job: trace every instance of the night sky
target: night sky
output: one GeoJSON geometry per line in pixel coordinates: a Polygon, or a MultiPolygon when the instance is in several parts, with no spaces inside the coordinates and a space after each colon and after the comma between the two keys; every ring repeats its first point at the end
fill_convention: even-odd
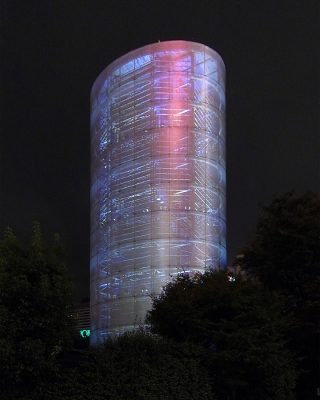
{"type": "Polygon", "coordinates": [[[112,61],[130,50],[158,41],[183,39],[203,43],[216,50],[225,61],[227,73],[227,161],[228,247],[229,263],[254,232],[259,204],[268,204],[274,196],[295,188],[299,193],[306,190],[320,190],[319,74],[320,22],[318,0],[241,1],[215,0],[181,1],[80,1],[29,1],[1,0],[1,72],[0,229],[10,224],[20,235],[26,235],[31,229],[32,220],[40,220],[47,238],[55,232],[60,232],[66,249],[68,266],[76,285],[76,299],[88,295],[89,281],[89,178],[90,174],[89,123],[90,110],[89,97],[92,84],[99,73],[112,61]]]}

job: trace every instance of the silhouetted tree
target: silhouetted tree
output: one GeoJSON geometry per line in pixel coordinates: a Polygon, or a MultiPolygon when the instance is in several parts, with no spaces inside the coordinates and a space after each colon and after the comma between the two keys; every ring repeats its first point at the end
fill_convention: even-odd
{"type": "Polygon", "coordinates": [[[128,334],[106,342],[104,346],[84,352],[73,368],[65,369],[61,375],[60,379],[55,382],[38,388],[31,399],[54,400],[58,399],[65,400],[145,400],[154,399],[177,400],[214,400],[207,371],[201,364],[202,350],[191,344],[178,344],[141,332],[128,334]]]}
{"type": "Polygon", "coordinates": [[[153,300],[153,307],[147,318],[153,332],[178,341],[189,341],[200,345],[207,351],[203,361],[210,372],[213,384],[213,388],[219,399],[244,399],[248,400],[281,399],[292,399],[295,379],[294,365],[286,349],[283,334],[286,324],[286,320],[282,312],[282,304],[278,297],[251,281],[245,281],[238,277],[232,282],[224,272],[208,272],[202,275],[189,276],[183,275],[167,285],[161,295],[153,300]]]}
{"type": "Polygon", "coordinates": [[[27,392],[37,385],[41,379],[53,373],[57,366],[56,361],[63,349],[70,345],[71,335],[71,329],[69,319],[71,295],[71,285],[68,279],[63,259],[63,253],[57,235],[52,246],[46,246],[43,240],[39,223],[34,223],[31,241],[29,245],[20,242],[11,229],[7,228],[0,243],[0,369],[1,377],[0,382],[1,388],[7,399],[14,398],[21,397],[23,392],[27,392]]]}
{"type": "Polygon", "coordinates": [[[292,350],[296,352],[299,363],[300,375],[297,384],[299,399],[317,399],[317,386],[320,390],[320,237],[320,194],[309,192],[301,195],[291,192],[275,198],[269,206],[263,208],[257,225],[255,237],[243,251],[243,255],[239,260],[242,269],[246,271],[249,276],[257,278],[266,287],[276,291],[285,297],[287,311],[292,317],[292,328],[289,335],[292,350]]]}

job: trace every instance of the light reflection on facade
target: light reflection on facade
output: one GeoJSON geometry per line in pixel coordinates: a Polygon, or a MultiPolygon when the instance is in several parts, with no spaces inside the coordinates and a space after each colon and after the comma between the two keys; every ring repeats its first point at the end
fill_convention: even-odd
{"type": "Polygon", "coordinates": [[[146,313],[151,303],[150,295],[160,293],[162,286],[180,271],[201,272],[209,268],[224,268],[226,263],[225,236],[225,96],[224,89],[225,71],[222,59],[215,51],[201,44],[182,41],[171,41],[149,45],[133,51],[115,61],[100,74],[93,87],[91,97],[91,150],[92,154],[91,201],[91,344],[101,343],[108,335],[121,333],[143,324],[146,313]]]}

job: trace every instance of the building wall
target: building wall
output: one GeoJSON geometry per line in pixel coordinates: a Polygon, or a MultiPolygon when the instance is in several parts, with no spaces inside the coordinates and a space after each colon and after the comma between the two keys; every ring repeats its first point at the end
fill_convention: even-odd
{"type": "Polygon", "coordinates": [[[222,59],[215,51],[201,44],[182,41],[171,41],[152,44],[133,51],[116,60],[101,73],[93,86],[91,98],[91,137],[92,165],[91,188],[91,336],[93,344],[102,342],[108,335],[118,334],[144,323],[145,315],[151,304],[150,294],[160,294],[162,287],[180,271],[202,272],[206,269],[225,267],[226,262],[225,223],[225,95],[224,87],[225,71],[222,59]]]}
{"type": "Polygon", "coordinates": [[[74,335],[83,337],[83,335],[89,336],[90,334],[90,305],[87,301],[77,305],[73,308],[71,315],[71,318],[74,335]]]}

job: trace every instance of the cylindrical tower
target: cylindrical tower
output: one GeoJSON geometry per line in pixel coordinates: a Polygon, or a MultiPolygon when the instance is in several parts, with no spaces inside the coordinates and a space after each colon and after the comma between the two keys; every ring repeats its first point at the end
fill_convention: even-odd
{"type": "Polygon", "coordinates": [[[108,335],[121,333],[143,324],[146,313],[151,306],[150,294],[159,294],[163,286],[179,272],[223,268],[226,262],[225,183],[225,69],[222,59],[216,52],[204,45],[185,41],[170,41],[152,44],[133,51],[116,60],[103,71],[93,85],[91,96],[91,148],[92,156],[91,197],[91,343],[95,344],[103,342],[108,335]]]}

